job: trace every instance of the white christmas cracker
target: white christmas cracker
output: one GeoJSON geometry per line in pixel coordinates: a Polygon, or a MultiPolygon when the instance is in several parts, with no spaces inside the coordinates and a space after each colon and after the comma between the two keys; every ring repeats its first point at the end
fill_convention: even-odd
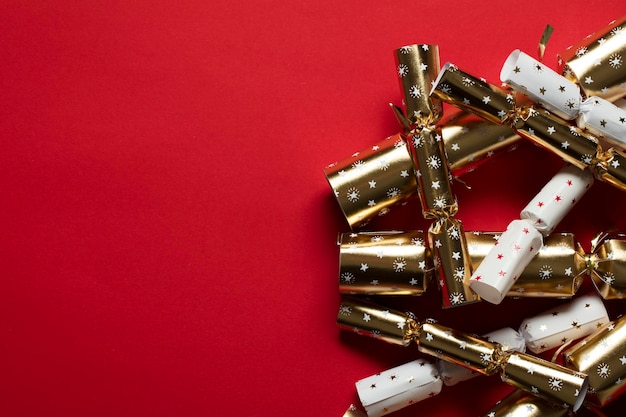
{"type": "Polygon", "coordinates": [[[369,417],[376,417],[384,415],[438,394],[441,390],[443,384],[439,376],[436,366],[431,362],[421,359],[410,362],[363,379],[356,382],[356,388],[362,404],[366,410],[369,417]]]}
{"type": "Polygon", "coordinates": [[[560,117],[567,120],[577,119],[578,126],[586,129],[594,134],[603,136],[609,141],[623,147],[626,143],[626,111],[606,100],[600,97],[592,96],[585,99],[581,96],[579,86],[523,52],[515,49],[509,56],[502,67],[500,77],[502,81],[523,92],[533,100],[560,117]]]}
{"type": "Polygon", "coordinates": [[[546,311],[535,316],[525,319],[520,326],[520,332],[524,339],[529,350],[535,353],[541,353],[575,340],[588,336],[609,321],[608,313],[600,297],[595,294],[589,294],[576,298],[568,303],[546,311]]]}
{"type": "Polygon", "coordinates": [[[543,244],[543,237],[548,235],[579,200],[589,188],[593,181],[593,177],[590,172],[581,170],[571,165],[566,165],[553,177],[520,213],[521,219],[512,221],[474,272],[470,280],[470,288],[483,299],[494,304],[499,304],[503,299],[543,244]]]}

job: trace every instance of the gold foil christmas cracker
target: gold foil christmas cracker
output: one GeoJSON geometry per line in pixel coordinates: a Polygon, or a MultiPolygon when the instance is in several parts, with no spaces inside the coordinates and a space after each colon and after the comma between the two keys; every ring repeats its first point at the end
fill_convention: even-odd
{"type": "Polygon", "coordinates": [[[556,154],[572,165],[591,171],[597,179],[611,184],[626,192],[626,154],[613,148],[603,149],[597,138],[570,124],[545,110],[531,106],[519,106],[513,94],[474,76],[460,70],[454,65],[447,62],[442,69],[430,93],[451,104],[478,115],[491,122],[509,126],[517,134],[556,154]]]}
{"type": "Polygon", "coordinates": [[[485,375],[492,375],[499,373],[504,382],[560,404],[566,404],[576,410],[580,407],[587,388],[587,376],[583,373],[567,369],[559,365],[520,352],[505,352],[499,344],[441,325],[432,320],[417,321],[413,315],[386,308],[357,299],[344,297],[340,306],[337,321],[339,328],[368,336],[382,339],[388,342],[405,346],[415,341],[420,351],[471,369],[485,375]]]}
{"type": "Polygon", "coordinates": [[[441,129],[433,124],[440,119],[440,100],[428,101],[424,98],[438,72],[428,72],[428,68],[434,64],[439,68],[438,55],[435,63],[427,61],[433,45],[413,45],[396,50],[396,58],[405,111],[394,107],[398,119],[403,127],[417,169],[418,191],[424,217],[434,220],[428,231],[428,239],[433,255],[435,269],[440,277],[442,304],[444,308],[477,301],[476,295],[470,290],[467,281],[471,275],[471,264],[467,251],[462,222],[453,218],[458,210],[457,200],[452,191],[451,180],[441,129]]]}
{"type": "MultiPolygon", "coordinates": [[[[434,276],[432,255],[425,242],[424,231],[390,232],[347,232],[339,235],[339,293],[344,294],[375,295],[421,295],[427,290],[429,281],[434,276]]],[[[507,297],[543,297],[570,298],[577,292],[589,270],[600,261],[597,254],[586,254],[575,241],[574,235],[570,233],[561,233],[548,236],[540,250],[532,259],[508,293],[507,297]]],[[[467,231],[465,237],[472,266],[476,269],[502,233],[467,231]]],[[[614,258],[614,262],[626,261],[626,253],[619,258],[614,258]]]]}
{"type": "Polygon", "coordinates": [[[626,391],[626,350],[626,315],[617,320],[606,324],[596,332],[565,351],[563,355],[565,365],[573,370],[586,373],[589,377],[589,389],[585,400],[594,406],[602,407],[614,400],[626,391]]]}
{"type": "Polygon", "coordinates": [[[578,86],[542,63],[519,50],[515,50],[507,58],[502,68],[500,76],[502,82],[527,95],[530,99],[563,119],[568,120],[576,119],[578,126],[586,129],[593,134],[604,136],[607,141],[620,147],[626,145],[626,111],[598,96],[582,97],[578,86]]]}
{"type": "Polygon", "coordinates": [[[430,251],[425,242],[425,234],[421,231],[411,231],[407,232],[381,232],[343,233],[339,235],[340,256],[339,287],[340,293],[357,294],[400,295],[420,295],[425,291],[434,271],[430,251]]]}
{"type": "Polygon", "coordinates": [[[626,95],[626,74],[624,70],[626,55],[626,16],[622,16],[575,44],[569,47],[558,55],[559,70],[567,77],[578,84],[586,96],[598,96],[610,101],[615,100],[626,95]]]}
{"type": "Polygon", "coordinates": [[[515,390],[508,395],[502,400],[497,403],[493,408],[486,413],[481,417],[567,417],[572,416],[571,409],[537,397],[523,390],[515,390]]]}

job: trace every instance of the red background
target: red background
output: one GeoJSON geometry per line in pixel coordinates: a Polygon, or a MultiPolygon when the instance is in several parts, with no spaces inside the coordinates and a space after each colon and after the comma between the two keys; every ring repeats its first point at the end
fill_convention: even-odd
{"type": "MultiPolygon", "coordinates": [[[[354,381],[420,356],[415,347],[403,348],[341,332],[334,326],[338,306],[336,234],[348,230],[321,171],[326,164],[366,148],[399,130],[387,102],[401,102],[392,50],[409,43],[438,43],[442,59],[494,82],[509,51],[519,48],[533,55],[546,23],[556,27],[544,61],[554,68],[556,53],[625,13],[622,0],[551,2],[530,0],[522,3],[487,2],[229,1],[151,1],[61,2],[8,0],[0,8],[0,412],[4,416],[284,416],[339,417],[356,398],[354,381]]],[[[456,188],[466,230],[501,230],[563,164],[559,159],[526,142],[518,149],[463,177],[473,189],[456,188]]],[[[433,317],[461,330],[482,333],[507,325],[516,328],[523,318],[560,302],[547,300],[508,300],[498,307],[483,303],[442,312],[434,286],[424,297],[390,302],[407,304],[420,317],[433,317]]],[[[445,388],[439,396],[398,412],[396,416],[481,416],[511,389],[494,377],[445,388]]],[[[598,182],[557,230],[575,232],[585,247],[596,232],[613,228],[626,232],[626,194],[598,182]]],[[[370,226],[370,230],[426,228],[417,203],[412,203],[370,226]]],[[[626,310],[624,302],[607,302],[612,319],[626,310]]],[[[607,415],[616,415],[625,398],[606,409],[607,415]]]]}

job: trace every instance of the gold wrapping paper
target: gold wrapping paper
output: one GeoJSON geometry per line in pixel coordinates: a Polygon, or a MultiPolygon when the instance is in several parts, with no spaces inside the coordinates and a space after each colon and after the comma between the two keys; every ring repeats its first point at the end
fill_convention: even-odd
{"type": "MultiPolygon", "coordinates": [[[[574,235],[567,233],[549,235],[544,241],[544,244],[538,253],[524,270],[507,295],[509,297],[545,297],[570,298],[577,292],[584,279],[584,275],[578,272],[585,267],[585,262],[577,253],[574,235]]],[[[465,232],[468,249],[474,271],[492,247],[499,234],[487,232],[465,232]]]]}
{"type": "Polygon", "coordinates": [[[324,173],[332,189],[343,213],[352,229],[366,225],[372,218],[387,214],[393,206],[404,203],[417,196],[417,182],[414,174],[415,168],[410,152],[402,135],[398,134],[389,137],[364,151],[358,152],[340,162],[329,165],[324,169],[324,173]]]}
{"type": "Polygon", "coordinates": [[[408,346],[413,338],[413,331],[418,325],[410,313],[405,313],[395,310],[389,309],[385,309],[377,305],[359,299],[348,297],[342,297],[337,319],[337,325],[341,329],[383,340],[389,343],[408,346]]]}
{"type": "Polygon", "coordinates": [[[559,70],[569,79],[579,84],[586,96],[598,96],[610,101],[614,101],[626,95],[626,73],[625,69],[626,63],[626,16],[622,16],[605,27],[590,35],[581,41],[569,47],[558,55],[559,70]]]}
{"type": "Polygon", "coordinates": [[[353,298],[343,297],[336,322],[340,328],[387,341],[387,342],[407,346],[413,339],[417,344],[419,350],[425,353],[433,354],[442,359],[467,367],[472,370],[488,375],[500,372],[503,381],[514,386],[527,390],[540,397],[566,404],[576,410],[580,405],[587,389],[587,376],[578,371],[569,369],[553,363],[528,355],[516,352],[503,352],[502,346],[479,337],[466,334],[437,324],[434,320],[428,319],[420,323],[411,313],[404,313],[353,298]]]}
{"type": "Polygon", "coordinates": [[[438,45],[414,44],[401,47],[395,51],[395,56],[400,85],[403,96],[403,101],[406,111],[406,117],[409,124],[421,127],[433,125],[440,119],[443,113],[443,108],[440,100],[429,95],[430,84],[437,76],[440,64],[438,45]]]}
{"type": "Polygon", "coordinates": [[[619,319],[603,326],[595,333],[579,342],[564,352],[563,356],[565,365],[571,369],[588,374],[589,378],[589,389],[586,400],[597,407],[603,407],[621,395],[626,391],[626,315],[619,319]]]}
{"type": "Polygon", "coordinates": [[[481,338],[457,331],[451,328],[433,322],[427,323],[422,325],[418,341],[420,351],[439,358],[462,366],[484,375],[492,375],[498,371],[499,360],[504,356],[500,345],[493,343],[481,338]]]}
{"type": "Polygon", "coordinates": [[[422,212],[425,218],[434,219],[452,216],[458,211],[458,205],[450,183],[450,174],[445,154],[445,149],[440,130],[436,128],[424,128],[408,135],[413,144],[412,151],[414,159],[418,168],[418,186],[419,194],[422,205],[422,212]]]}
{"type": "Polygon", "coordinates": [[[461,220],[445,217],[434,222],[429,228],[428,235],[429,245],[432,249],[434,267],[439,271],[439,287],[441,292],[443,308],[468,304],[479,300],[475,293],[470,289],[468,284],[472,270],[471,258],[468,251],[465,232],[461,220]]]}
{"type": "Polygon", "coordinates": [[[582,372],[565,372],[562,366],[528,354],[517,352],[510,352],[503,367],[502,380],[518,388],[525,390],[548,400],[571,407],[575,412],[583,403],[588,384],[588,377],[582,372]]]}
{"type": "Polygon", "coordinates": [[[441,134],[444,144],[450,170],[457,177],[474,170],[482,164],[487,162],[497,155],[514,150],[518,145],[521,137],[515,133],[507,126],[494,124],[474,115],[457,110],[457,114],[442,121],[441,134]]]}
{"type": "Polygon", "coordinates": [[[580,248],[578,255],[580,262],[584,262],[586,269],[586,273],[590,276],[597,291],[604,299],[622,299],[626,290],[626,234],[617,234],[601,233],[592,241],[592,250],[590,254],[586,254],[580,248]]]}
{"type": "Polygon", "coordinates": [[[515,103],[515,96],[510,92],[460,70],[453,63],[446,63],[441,70],[433,88],[431,94],[466,111],[477,115],[484,119],[493,123],[500,124],[511,121],[511,117],[514,117],[515,103]]]}
{"type": "Polygon", "coordinates": [[[571,410],[543,399],[537,397],[523,390],[516,390],[507,396],[488,412],[481,417],[567,417],[572,415],[571,410]]]}
{"type": "Polygon", "coordinates": [[[433,274],[432,256],[425,242],[425,234],[419,230],[409,232],[381,232],[343,233],[339,235],[340,255],[339,288],[340,293],[357,294],[398,295],[419,295],[426,291],[428,282],[433,274]]]}

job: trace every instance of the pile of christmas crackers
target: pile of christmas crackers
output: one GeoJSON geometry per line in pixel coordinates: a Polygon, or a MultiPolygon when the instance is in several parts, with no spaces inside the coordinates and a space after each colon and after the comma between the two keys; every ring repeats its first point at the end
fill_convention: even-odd
{"type": "MultiPolygon", "coordinates": [[[[440,66],[437,44],[407,45],[395,51],[397,70],[403,96],[403,107],[392,106],[403,131],[324,169],[325,174],[352,232],[339,234],[339,291],[342,296],[336,323],[342,329],[403,346],[414,344],[433,361],[418,359],[356,382],[356,390],[368,417],[382,416],[438,394],[443,388],[480,375],[496,375],[517,389],[483,415],[488,416],[565,416],[584,408],[600,410],[626,390],[626,317],[610,319],[603,300],[623,298],[626,287],[626,234],[602,233],[595,238],[590,252],[586,253],[572,234],[551,232],[596,181],[604,181],[626,192],[626,15],[559,54],[558,72],[520,50],[513,51],[503,64],[500,77],[503,84],[496,86],[449,63],[440,66]],[[566,163],[500,234],[466,231],[457,216],[458,205],[450,181],[490,159],[493,154],[508,150],[524,138],[561,157],[566,163]],[[432,280],[438,284],[443,309],[478,302],[500,304],[505,297],[547,297],[572,299],[567,303],[525,320],[518,330],[503,328],[482,336],[471,335],[410,312],[398,311],[369,300],[368,296],[421,295],[432,280]],[[429,227],[427,231],[357,231],[371,220],[418,196],[429,227]],[[596,292],[573,297],[588,276],[596,292]],[[536,355],[556,348],[561,360],[548,361],[536,355]],[[443,116],[443,102],[461,109],[451,117],[443,116]]],[[[351,406],[344,416],[365,415],[359,408],[351,406]]]]}

